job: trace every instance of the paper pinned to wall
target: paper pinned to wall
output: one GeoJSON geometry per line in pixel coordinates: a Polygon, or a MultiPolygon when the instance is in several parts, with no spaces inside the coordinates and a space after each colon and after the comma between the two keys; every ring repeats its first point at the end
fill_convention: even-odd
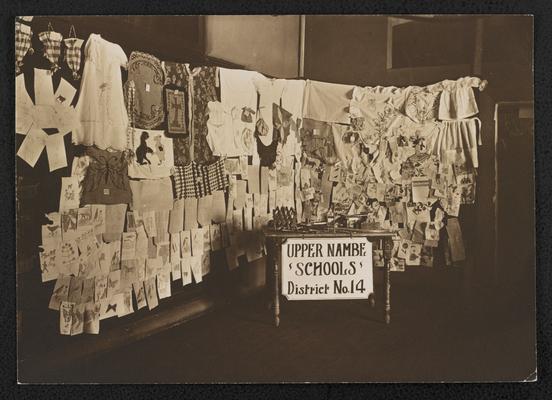
{"type": "Polygon", "coordinates": [[[247,189],[247,181],[243,180],[237,180],[236,183],[236,196],[234,200],[234,208],[237,209],[241,209],[245,206],[247,189]]]}
{"type": "Polygon", "coordinates": [[[191,242],[191,231],[187,230],[180,232],[180,237],[181,245],[180,247],[181,251],[181,255],[183,258],[186,257],[190,257],[192,253],[191,242]]]}
{"type": "Polygon", "coordinates": [[[173,208],[170,212],[169,219],[169,234],[176,234],[183,230],[184,224],[184,199],[176,199],[173,204],[173,208]]]}
{"type": "Polygon", "coordinates": [[[225,200],[224,191],[220,190],[213,192],[212,197],[213,195],[211,210],[211,215],[213,223],[221,223],[225,222],[226,212],[226,204],[225,200]]]}
{"type": "Polygon", "coordinates": [[[75,306],[75,303],[66,301],[62,301],[59,309],[60,311],[60,335],[70,335],[71,333],[73,310],[75,306]]]}
{"type": "Polygon", "coordinates": [[[193,256],[198,256],[204,253],[204,242],[203,229],[201,228],[195,228],[191,230],[191,252],[193,256]]]}
{"type": "Polygon", "coordinates": [[[164,269],[159,273],[157,275],[157,287],[159,299],[167,298],[171,296],[171,286],[170,273],[170,269],[164,269]]]}
{"type": "Polygon", "coordinates": [[[136,300],[138,310],[139,310],[147,306],[146,295],[144,285],[145,284],[141,281],[137,282],[134,282],[132,285],[134,293],[136,300]]]}
{"type": "Polygon", "coordinates": [[[210,232],[211,248],[213,251],[220,250],[222,247],[221,230],[219,224],[213,224],[209,226],[210,232]]]}
{"type": "Polygon", "coordinates": [[[420,202],[424,203],[428,200],[430,185],[430,180],[426,177],[412,177],[412,201],[416,203],[420,202]]]}
{"type": "Polygon", "coordinates": [[[184,230],[190,230],[198,227],[197,214],[198,202],[197,198],[186,198],[184,201],[184,230]]]}
{"type": "Polygon", "coordinates": [[[60,133],[56,133],[58,134],[48,135],[45,139],[45,144],[48,158],[49,168],[49,172],[62,168],[67,167],[67,158],[66,154],[64,140],[64,136],[60,133]]]}
{"type": "Polygon", "coordinates": [[[77,304],[73,307],[73,311],[71,331],[71,336],[75,335],[82,334],[84,329],[84,319],[85,303],[81,304],[77,304]]]}
{"type": "Polygon", "coordinates": [[[210,227],[210,226],[205,226],[201,228],[203,235],[203,254],[208,253],[211,249],[210,227]]]}
{"type": "Polygon", "coordinates": [[[259,175],[260,173],[259,168],[261,168],[257,165],[248,165],[247,170],[248,170],[247,174],[248,184],[248,193],[260,193],[260,188],[259,175]]]}
{"type": "Polygon", "coordinates": [[[197,214],[197,220],[202,227],[210,225],[212,216],[211,216],[213,196],[211,195],[207,195],[198,199],[197,214]]]}
{"type": "Polygon", "coordinates": [[[65,106],[70,106],[73,100],[76,93],[76,88],[74,87],[68,82],[65,79],[61,78],[59,85],[54,95],[55,101],[58,104],[65,106]]]}
{"type": "Polygon", "coordinates": [[[269,190],[269,168],[265,166],[264,166],[260,168],[260,192],[263,194],[268,194],[269,190]]]}
{"type": "Polygon", "coordinates": [[[185,286],[192,283],[191,257],[189,256],[187,257],[183,257],[181,261],[181,263],[182,285],[185,286]]]}
{"type": "Polygon", "coordinates": [[[126,204],[115,204],[113,205],[106,205],[106,231],[104,234],[104,240],[107,242],[113,241],[118,239],[122,233],[124,229],[124,225],[127,206],[126,204]]]}
{"type": "Polygon", "coordinates": [[[49,70],[34,68],[34,85],[35,105],[55,105],[54,89],[53,88],[52,76],[49,70]]]}
{"type": "Polygon", "coordinates": [[[203,256],[200,255],[196,256],[192,256],[190,259],[190,263],[193,276],[194,279],[196,283],[198,283],[202,282],[202,257],[203,256]]]}
{"type": "Polygon", "coordinates": [[[181,258],[181,240],[180,233],[175,233],[177,234],[171,234],[170,237],[170,261],[173,266],[175,262],[179,262],[181,258]]]}
{"type": "Polygon", "coordinates": [[[80,199],[79,186],[78,177],[62,177],[60,195],[59,210],[64,211],[72,209],[76,209],[79,207],[80,199]]]}
{"type": "Polygon", "coordinates": [[[131,260],[135,259],[136,253],[136,232],[122,232],[122,243],[121,260],[131,260]]]}
{"type": "Polygon", "coordinates": [[[67,301],[71,279],[71,276],[67,275],[59,275],[54,287],[51,298],[49,303],[48,308],[54,310],[59,310],[60,306],[63,301],[67,301]]]}
{"type": "Polygon", "coordinates": [[[26,162],[32,167],[34,167],[37,161],[40,156],[45,145],[45,142],[48,136],[42,129],[31,128],[22,143],[17,153],[17,155],[26,162]]]}
{"type": "Polygon", "coordinates": [[[99,318],[100,312],[100,307],[101,307],[100,303],[89,302],[85,304],[84,315],[84,332],[88,334],[99,334],[100,326],[99,318]]]}
{"type": "Polygon", "coordinates": [[[156,283],[156,277],[154,276],[144,281],[148,309],[151,310],[157,307],[159,303],[158,302],[156,283]]]}

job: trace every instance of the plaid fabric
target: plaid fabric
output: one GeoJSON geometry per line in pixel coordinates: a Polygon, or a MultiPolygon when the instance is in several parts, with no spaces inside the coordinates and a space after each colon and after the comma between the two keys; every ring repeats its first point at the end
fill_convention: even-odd
{"type": "Polygon", "coordinates": [[[192,167],[193,181],[195,185],[195,197],[203,197],[207,195],[211,194],[210,185],[207,166],[198,164],[194,162],[191,163],[192,167]]]}
{"type": "Polygon", "coordinates": [[[226,189],[228,185],[228,181],[227,176],[225,173],[224,160],[219,160],[207,166],[207,173],[210,187],[211,191],[222,190],[226,189]]]}
{"type": "Polygon", "coordinates": [[[65,55],[65,61],[70,69],[73,73],[73,78],[76,80],[80,78],[79,72],[81,65],[81,48],[83,43],[83,39],[73,38],[69,38],[64,40],[66,48],[65,55]]]}
{"type": "Polygon", "coordinates": [[[174,171],[172,177],[175,197],[178,199],[187,198],[191,198],[196,197],[194,178],[192,170],[192,166],[193,165],[189,164],[185,166],[175,166],[174,171]]]}
{"type": "Polygon", "coordinates": [[[227,177],[224,171],[224,160],[220,160],[210,165],[203,165],[192,162],[185,166],[174,166],[173,183],[176,199],[196,197],[197,198],[212,194],[213,191],[220,190],[224,190],[228,185],[227,177]]]}
{"type": "Polygon", "coordinates": [[[51,69],[53,73],[59,69],[58,61],[61,53],[61,42],[63,37],[60,33],[52,31],[44,31],[39,34],[39,40],[43,43],[44,49],[44,56],[49,60],[51,64],[51,69]]]}
{"type": "Polygon", "coordinates": [[[20,73],[20,68],[23,64],[22,60],[30,49],[31,47],[31,41],[32,33],[29,27],[19,23],[16,23],[15,38],[15,49],[16,73],[20,73]]]}

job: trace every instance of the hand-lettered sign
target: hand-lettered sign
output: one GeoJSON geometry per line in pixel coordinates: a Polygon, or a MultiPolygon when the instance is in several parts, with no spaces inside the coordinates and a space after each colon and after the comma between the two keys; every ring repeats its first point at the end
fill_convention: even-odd
{"type": "Polygon", "coordinates": [[[359,237],[357,238],[314,238],[304,239],[300,238],[288,239],[282,246],[282,294],[290,300],[356,299],[367,299],[373,292],[372,245],[367,238],[359,237]]]}

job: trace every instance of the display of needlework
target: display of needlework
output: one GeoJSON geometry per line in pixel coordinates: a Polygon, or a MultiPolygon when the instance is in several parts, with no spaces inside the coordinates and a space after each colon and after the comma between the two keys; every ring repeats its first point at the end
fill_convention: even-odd
{"type": "MultiPolygon", "coordinates": [[[[297,224],[334,222],[361,229],[387,229],[397,232],[391,265],[393,271],[433,266],[439,252],[447,264],[460,262],[466,258],[458,216],[462,205],[475,203],[480,123],[472,89],[484,83],[477,78],[463,78],[422,87],[355,87],[318,83],[316,97],[309,102],[309,118],[285,109],[281,97],[274,88],[286,86],[286,80],[273,81],[266,77],[273,105],[263,111],[273,119],[253,120],[259,111],[247,107],[235,110],[230,118],[220,118],[225,109],[217,106],[226,93],[218,93],[218,69],[207,65],[190,69],[187,64],[163,62],[148,54],[133,51],[129,64],[129,78],[137,86],[127,152],[115,152],[88,146],[83,156],[74,158],[71,175],[62,177],[59,209],[47,215],[50,222],[41,226],[40,270],[43,282],[55,281],[48,308],[59,311],[60,334],[100,333],[100,320],[128,315],[142,308],[155,309],[171,294],[171,281],[181,280],[183,286],[200,282],[211,270],[211,252],[223,251],[230,271],[240,266],[239,257],[251,262],[266,255],[262,230],[273,219],[275,210],[289,210],[297,224]],[[227,132],[241,141],[230,154],[220,150],[227,132]],[[346,93],[347,114],[333,102],[323,103],[324,98],[335,100],[335,93],[346,93]],[[462,110],[455,110],[455,99],[462,96],[471,100],[462,110]],[[270,144],[260,139],[273,131],[270,144]],[[247,135],[234,135],[248,126],[247,135]]],[[[33,167],[45,146],[54,171],[67,162],[59,140],[73,124],[70,104],[76,90],[62,82],[55,92],[48,71],[36,70],[34,103],[26,92],[22,74],[16,78],[16,131],[27,136],[17,155],[33,167]],[[53,122],[64,131],[50,136],[40,128],[53,122]]],[[[381,248],[374,249],[374,265],[383,267],[381,248]]],[[[53,64],[60,57],[55,51],[50,58],[53,64]]],[[[308,85],[289,85],[304,90],[308,85]]]]}

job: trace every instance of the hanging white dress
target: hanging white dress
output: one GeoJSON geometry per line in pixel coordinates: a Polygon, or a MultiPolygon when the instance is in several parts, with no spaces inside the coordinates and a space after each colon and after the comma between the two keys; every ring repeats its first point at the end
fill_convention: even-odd
{"type": "Polygon", "coordinates": [[[123,96],[123,90],[121,74],[121,67],[126,68],[128,60],[126,55],[119,45],[109,42],[96,34],[91,34],[85,46],[85,64],[81,84],[79,100],[76,107],[78,126],[74,129],[72,140],[74,144],[93,145],[101,149],[125,150],[126,146],[126,133],[128,122],[128,118],[123,96]]]}

